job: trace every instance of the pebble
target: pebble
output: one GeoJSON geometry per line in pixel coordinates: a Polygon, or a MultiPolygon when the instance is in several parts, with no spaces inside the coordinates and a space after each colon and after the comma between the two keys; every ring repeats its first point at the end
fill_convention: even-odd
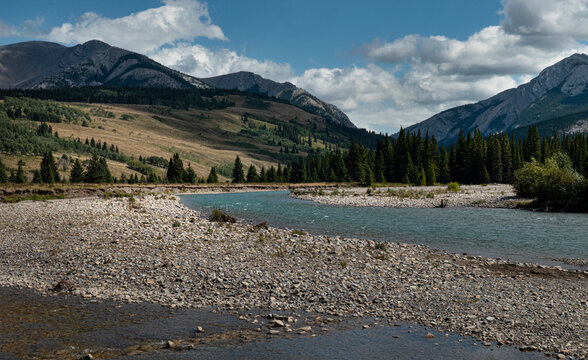
{"type": "MultiPolygon", "coordinates": [[[[204,218],[209,214],[200,214],[185,207],[168,195],[153,194],[136,196],[135,208],[129,208],[126,199],[111,198],[107,200],[95,198],[0,204],[0,286],[26,287],[44,293],[57,292],[94,300],[114,300],[128,302],[156,302],[168,307],[213,307],[232,311],[253,308],[289,315],[267,319],[290,325],[296,323],[292,314],[301,311],[315,313],[328,320],[337,316],[368,317],[420,324],[439,330],[473,336],[481,341],[523,346],[575,358],[588,358],[588,348],[582,335],[588,322],[588,290],[586,273],[549,269],[561,275],[546,277],[533,274],[537,270],[547,270],[532,264],[520,264],[474,256],[451,254],[424,246],[387,242],[385,258],[370,256],[377,243],[369,240],[311,235],[292,236],[292,230],[261,227],[251,232],[252,225],[212,223],[204,218]],[[512,271],[503,272],[494,269],[501,266],[512,271]]],[[[304,326],[295,331],[309,333],[312,328],[304,326]]]]}
{"type": "Polygon", "coordinates": [[[460,185],[460,192],[450,192],[446,190],[446,186],[435,186],[417,187],[411,186],[378,188],[368,194],[365,188],[338,188],[336,193],[332,195],[333,189],[318,189],[313,188],[300,190],[290,196],[325,204],[364,207],[425,208],[439,207],[442,201],[448,207],[459,207],[463,206],[497,208],[514,208],[518,202],[525,199],[517,197],[513,187],[507,184],[493,184],[488,186],[476,185],[460,185]],[[389,188],[393,194],[388,193],[389,188]],[[318,194],[322,190],[322,195],[318,194]]]}

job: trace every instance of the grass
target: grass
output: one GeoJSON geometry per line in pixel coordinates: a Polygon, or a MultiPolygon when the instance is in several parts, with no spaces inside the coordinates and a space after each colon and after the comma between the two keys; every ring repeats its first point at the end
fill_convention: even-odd
{"type": "Polygon", "coordinates": [[[460,191],[460,188],[459,183],[455,182],[450,182],[447,186],[447,190],[452,192],[456,192],[460,191]]]}
{"type": "Polygon", "coordinates": [[[4,197],[4,203],[17,203],[23,201],[44,201],[56,199],[64,199],[65,195],[61,194],[56,196],[57,195],[29,194],[25,196],[22,196],[18,194],[9,195],[4,197]]]}

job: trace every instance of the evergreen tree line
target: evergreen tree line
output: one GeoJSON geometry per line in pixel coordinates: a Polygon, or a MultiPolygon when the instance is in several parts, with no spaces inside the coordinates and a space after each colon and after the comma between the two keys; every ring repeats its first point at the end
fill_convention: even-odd
{"type": "Polygon", "coordinates": [[[465,135],[461,131],[456,143],[452,143],[450,147],[439,146],[434,136],[421,136],[420,132],[411,133],[401,129],[396,139],[384,138],[378,140],[375,150],[353,143],[347,152],[336,151],[323,154],[311,154],[287,165],[285,169],[290,177],[285,181],[294,183],[311,182],[357,182],[368,184],[379,182],[431,185],[437,183],[457,182],[466,184],[495,183],[512,183],[514,179],[514,172],[532,159],[543,162],[559,151],[566,153],[570,157],[574,169],[584,176],[588,176],[588,136],[583,134],[554,136],[541,139],[536,126],[529,127],[527,138],[514,140],[504,133],[494,135],[484,138],[479,130],[465,135]]]}

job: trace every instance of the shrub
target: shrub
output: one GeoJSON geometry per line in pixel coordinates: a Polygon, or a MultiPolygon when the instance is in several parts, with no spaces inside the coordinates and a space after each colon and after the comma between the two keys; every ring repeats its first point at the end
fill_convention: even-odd
{"type": "Polygon", "coordinates": [[[515,180],[513,184],[517,194],[521,196],[535,199],[535,206],[544,206],[564,210],[580,209],[586,206],[583,196],[585,192],[586,181],[582,176],[573,169],[571,160],[566,153],[558,152],[548,159],[543,164],[533,159],[515,172],[514,176],[515,180]]]}
{"type": "Polygon", "coordinates": [[[460,187],[459,183],[455,182],[450,182],[447,186],[447,190],[455,192],[460,191],[460,187]]]}
{"type": "Polygon", "coordinates": [[[209,218],[210,221],[218,222],[222,222],[235,223],[236,219],[233,217],[222,212],[221,210],[217,209],[213,209],[209,218]]]}

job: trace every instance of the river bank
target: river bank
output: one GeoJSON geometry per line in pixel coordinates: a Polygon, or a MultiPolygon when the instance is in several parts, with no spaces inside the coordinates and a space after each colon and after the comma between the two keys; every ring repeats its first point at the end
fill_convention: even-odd
{"type": "Polygon", "coordinates": [[[489,185],[460,185],[460,191],[449,191],[446,186],[427,186],[417,187],[413,186],[397,187],[361,188],[339,188],[331,189],[313,188],[299,189],[292,192],[292,196],[296,198],[313,201],[324,204],[363,207],[425,208],[444,207],[475,207],[498,208],[516,208],[520,202],[529,200],[517,196],[512,185],[504,184],[493,184],[489,185]]]}
{"type": "Polygon", "coordinates": [[[323,322],[309,330],[318,331],[328,323],[347,316],[380,318],[392,321],[407,321],[442,330],[473,336],[483,343],[510,344],[546,352],[560,357],[573,356],[581,358],[588,356],[587,338],[588,308],[588,273],[446,253],[422,246],[335,237],[312,236],[299,231],[243,224],[212,223],[180,204],[175,196],[161,193],[130,197],[26,202],[0,205],[0,285],[29,288],[44,293],[66,293],[92,300],[118,300],[128,302],[154,302],[173,308],[218,306],[253,323],[258,319],[247,312],[254,308],[283,313],[284,317],[265,322],[260,331],[282,333],[307,331],[297,325],[295,315],[299,311],[319,313],[323,322]]]}

